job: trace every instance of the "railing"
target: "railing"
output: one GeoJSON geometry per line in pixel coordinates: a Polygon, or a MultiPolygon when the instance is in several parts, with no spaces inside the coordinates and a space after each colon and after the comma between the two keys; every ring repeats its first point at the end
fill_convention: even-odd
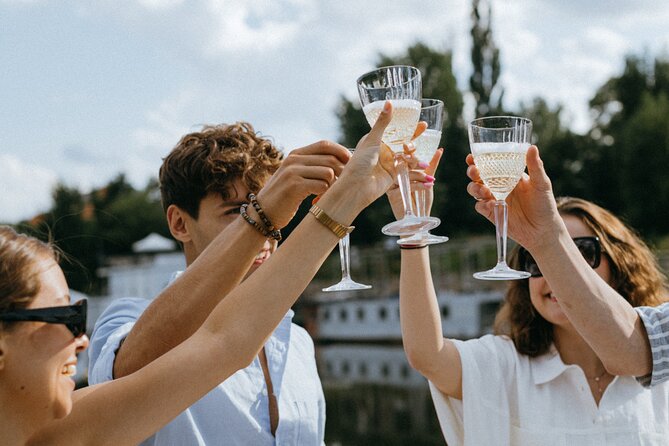
{"type": "MultiPolygon", "coordinates": [[[[399,248],[393,243],[369,247],[351,246],[351,274],[354,280],[374,286],[370,290],[330,293],[323,293],[321,289],[340,281],[341,271],[338,248],[334,250],[305,291],[304,296],[305,300],[331,300],[333,296],[344,297],[371,298],[397,296],[399,292],[400,256],[399,248]]],[[[450,240],[446,243],[430,246],[431,267],[435,289],[464,293],[471,292],[504,290],[506,281],[484,281],[473,279],[472,273],[491,268],[496,263],[496,247],[494,237],[478,236],[450,240]]],[[[669,249],[656,252],[661,267],[665,274],[669,274],[669,249]]],[[[509,239],[509,253],[514,245],[509,239]]]]}

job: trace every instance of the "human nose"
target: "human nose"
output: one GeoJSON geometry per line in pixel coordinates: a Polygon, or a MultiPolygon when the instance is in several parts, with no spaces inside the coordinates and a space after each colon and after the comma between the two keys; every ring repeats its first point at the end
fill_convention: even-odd
{"type": "Polygon", "coordinates": [[[77,354],[85,350],[89,345],[89,339],[86,334],[82,335],[82,336],[75,338],[75,350],[77,354]]]}

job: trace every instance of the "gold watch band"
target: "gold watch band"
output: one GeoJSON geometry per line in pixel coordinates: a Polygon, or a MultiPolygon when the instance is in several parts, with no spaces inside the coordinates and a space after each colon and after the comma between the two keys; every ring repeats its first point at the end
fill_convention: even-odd
{"type": "Polygon", "coordinates": [[[353,226],[346,226],[339,223],[334,220],[326,213],[322,209],[316,205],[312,205],[309,211],[318,221],[329,229],[340,239],[344,237],[348,234],[352,232],[355,227],[353,226]]]}

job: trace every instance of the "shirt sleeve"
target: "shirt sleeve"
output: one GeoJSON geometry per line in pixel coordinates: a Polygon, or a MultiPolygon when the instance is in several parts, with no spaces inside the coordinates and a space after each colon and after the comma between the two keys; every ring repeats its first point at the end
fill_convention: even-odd
{"type": "Polygon", "coordinates": [[[651,374],[637,378],[638,382],[646,387],[651,387],[669,379],[669,302],[656,307],[637,307],[635,309],[640,316],[644,324],[648,337],[651,349],[653,365],[651,374]]]}
{"type": "Polygon", "coordinates": [[[88,378],[91,385],[113,380],[113,369],[116,353],[118,349],[150,302],[149,300],[136,298],[122,298],[114,300],[100,316],[96,322],[91,337],[89,351],[89,363],[88,378]]]}
{"type": "Polygon", "coordinates": [[[448,444],[497,444],[493,434],[488,439],[489,423],[498,424],[499,418],[506,418],[501,425],[508,425],[508,415],[501,409],[508,406],[508,390],[514,373],[516,352],[512,342],[506,337],[487,335],[480,338],[466,341],[453,340],[460,356],[462,371],[462,389],[463,399],[459,400],[444,395],[430,382],[430,389],[442,431],[448,444]],[[473,443],[471,438],[465,441],[465,433],[477,432],[473,443]]]}

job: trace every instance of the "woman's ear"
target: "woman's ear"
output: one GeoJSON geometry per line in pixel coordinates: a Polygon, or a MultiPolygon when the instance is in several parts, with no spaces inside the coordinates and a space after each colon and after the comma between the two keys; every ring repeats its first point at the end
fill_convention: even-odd
{"type": "Polygon", "coordinates": [[[166,213],[167,221],[170,232],[174,238],[183,244],[191,241],[191,237],[188,230],[187,219],[191,218],[186,212],[175,205],[170,205],[168,208],[166,213]]]}

